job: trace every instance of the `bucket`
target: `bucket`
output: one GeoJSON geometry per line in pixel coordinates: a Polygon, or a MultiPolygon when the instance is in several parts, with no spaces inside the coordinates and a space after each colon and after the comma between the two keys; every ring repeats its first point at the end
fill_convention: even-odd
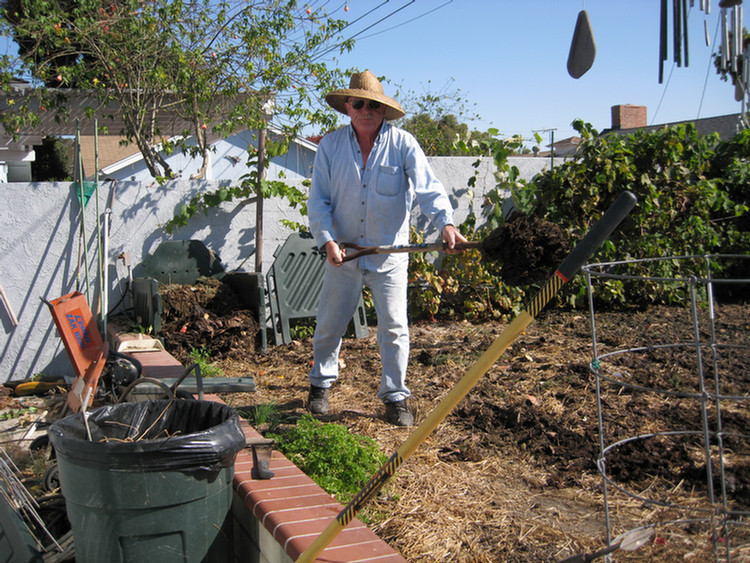
{"type": "Polygon", "coordinates": [[[235,410],[220,403],[190,400],[160,400],[116,404],[92,410],[86,416],[81,412],[56,422],[50,427],[49,436],[57,457],[61,487],[73,533],[77,563],[190,563],[231,561],[231,523],[229,519],[235,456],[246,444],[235,410]]]}

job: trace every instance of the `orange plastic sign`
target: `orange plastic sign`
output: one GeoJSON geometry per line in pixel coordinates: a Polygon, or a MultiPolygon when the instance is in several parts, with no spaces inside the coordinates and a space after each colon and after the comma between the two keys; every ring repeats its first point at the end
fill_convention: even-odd
{"type": "Polygon", "coordinates": [[[108,345],[102,338],[84,295],[79,292],[72,292],[50,302],[51,311],[57,328],[77,376],[68,394],[68,404],[75,413],[85,405],[84,410],[90,406],[108,355],[108,345]]]}

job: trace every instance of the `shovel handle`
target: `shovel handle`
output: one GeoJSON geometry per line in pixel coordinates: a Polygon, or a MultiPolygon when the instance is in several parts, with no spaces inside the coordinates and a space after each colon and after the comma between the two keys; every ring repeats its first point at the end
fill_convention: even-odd
{"type": "MultiPolygon", "coordinates": [[[[446,242],[434,243],[427,243],[404,245],[374,246],[361,246],[353,243],[345,242],[340,244],[341,248],[354,250],[354,252],[347,252],[342,261],[346,262],[362,256],[377,254],[384,254],[414,252],[443,251],[447,250],[448,246],[446,242]]],[[[482,242],[478,241],[474,242],[455,242],[454,249],[463,251],[468,249],[481,248],[482,242]]]]}

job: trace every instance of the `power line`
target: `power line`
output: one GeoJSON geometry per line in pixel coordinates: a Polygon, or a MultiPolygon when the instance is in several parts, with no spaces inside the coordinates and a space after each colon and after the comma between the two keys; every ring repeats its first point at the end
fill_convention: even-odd
{"type": "MultiPolygon", "coordinates": [[[[417,0],[410,0],[408,3],[390,13],[346,39],[336,44],[325,50],[316,57],[317,59],[321,58],[339,47],[344,43],[350,41],[366,31],[404,9],[417,0]]],[[[378,9],[390,1],[391,0],[386,0],[380,4],[359,18],[358,18],[346,26],[345,29],[356,22],[364,18],[378,9]]]]}
{"type": "MultiPolygon", "coordinates": [[[[434,8],[428,10],[410,19],[388,28],[365,36],[359,37],[364,33],[390,18],[416,2],[416,0],[409,0],[408,2],[392,11],[373,23],[342,41],[330,47],[317,55],[316,59],[320,59],[331,52],[341,47],[343,43],[350,41],[356,38],[363,39],[370,38],[397,28],[422,18],[444,7],[453,2],[453,0],[448,0],[442,4],[434,8]]],[[[351,22],[344,27],[344,30],[365,18],[377,10],[391,0],[385,0],[377,6],[351,22]]]]}
{"type": "Polygon", "coordinates": [[[447,5],[453,2],[453,0],[448,0],[440,5],[417,16],[406,21],[391,27],[378,32],[359,38],[362,39],[370,38],[397,28],[417,20],[445,7],[447,5]]]}
{"type": "Polygon", "coordinates": [[[668,77],[658,104],[654,113],[651,120],[651,125],[653,125],[655,121],[657,115],[666,95],[668,87],[670,83],[672,75],[677,64],[673,62],[668,77]]]}

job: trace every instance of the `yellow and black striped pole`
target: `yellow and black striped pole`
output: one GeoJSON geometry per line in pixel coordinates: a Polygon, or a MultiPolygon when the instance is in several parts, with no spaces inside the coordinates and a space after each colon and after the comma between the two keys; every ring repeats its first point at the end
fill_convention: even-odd
{"type": "Polygon", "coordinates": [[[582,266],[610,235],[633,208],[637,200],[632,193],[627,191],[620,195],[598,222],[594,225],[560,265],[553,275],[538,292],[524,311],[515,318],[431,412],[427,417],[329,525],[297,559],[295,563],[312,563],[325,548],[356,515],[365,503],[374,496],[395,473],[401,465],[433,431],[533,320],[566,282],[573,277],[582,266]]]}

